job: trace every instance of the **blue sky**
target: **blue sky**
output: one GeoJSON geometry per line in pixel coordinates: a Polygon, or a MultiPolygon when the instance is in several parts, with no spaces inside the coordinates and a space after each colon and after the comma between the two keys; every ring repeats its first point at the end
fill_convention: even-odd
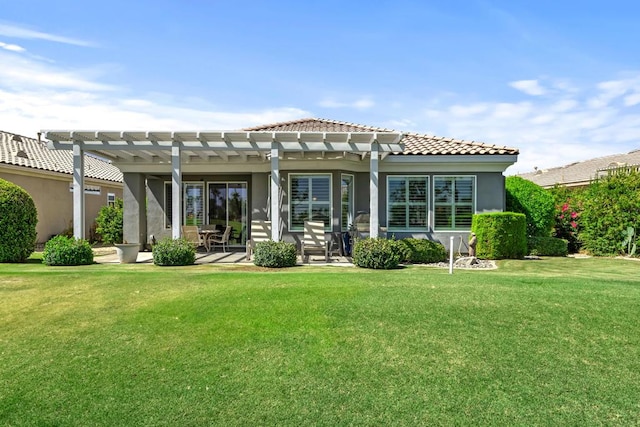
{"type": "Polygon", "coordinates": [[[40,129],[224,130],[308,117],[318,117],[520,148],[519,161],[507,173],[524,172],[640,148],[640,3],[629,1],[408,1],[159,1],[0,1],[0,129],[34,137],[40,129]]]}

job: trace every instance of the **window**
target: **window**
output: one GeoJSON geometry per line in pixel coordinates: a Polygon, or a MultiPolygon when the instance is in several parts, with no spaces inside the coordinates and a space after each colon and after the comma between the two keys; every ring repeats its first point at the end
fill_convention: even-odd
{"type": "MultiPolygon", "coordinates": [[[[183,225],[200,225],[204,224],[204,183],[200,182],[196,183],[183,183],[182,192],[183,190],[183,225]]],[[[165,182],[165,228],[171,228],[172,220],[172,182],[165,182]]]]}
{"type": "Polygon", "coordinates": [[[349,175],[343,174],[341,178],[341,227],[342,231],[347,231],[350,225],[354,223],[354,179],[353,175],[349,175]]]}
{"type": "Polygon", "coordinates": [[[469,176],[438,176],[434,178],[434,194],[435,230],[470,230],[471,226],[472,216],[475,211],[475,177],[469,176]]]}
{"type": "Polygon", "coordinates": [[[331,200],[331,175],[327,174],[320,174],[316,175],[290,175],[290,198],[289,227],[290,231],[303,231],[305,221],[322,221],[325,225],[325,230],[331,231],[331,213],[332,209],[331,200]]]}
{"type": "Polygon", "coordinates": [[[208,216],[208,224],[223,228],[227,226],[232,226],[232,239],[239,244],[246,244],[247,211],[248,191],[246,182],[210,182],[208,185],[208,201],[209,205],[208,216]]]}
{"type": "Polygon", "coordinates": [[[116,202],[116,197],[114,193],[107,193],[107,206],[112,207],[114,207],[116,202]]]}
{"type": "Polygon", "coordinates": [[[387,221],[389,230],[411,230],[426,229],[428,225],[428,177],[424,176],[387,176],[387,221]]]}

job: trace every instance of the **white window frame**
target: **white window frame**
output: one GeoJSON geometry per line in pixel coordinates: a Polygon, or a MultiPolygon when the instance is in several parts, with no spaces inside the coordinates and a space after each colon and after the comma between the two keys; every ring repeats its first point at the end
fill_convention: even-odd
{"type": "MultiPolygon", "coordinates": [[[[386,191],[387,195],[386,199],[387,217],[387,227],[388,231],[406,231],[410,232],[415,231],[421,231],[423,232],[429,229],[430,219],[430,177],[427,175],[402,175],[398,174],[396,175],[387,175],[387,184],[386,191]],[[390,213],[391,209],[389,185],[391,180],[400,178],[405,179],[416,178],[425,179],[425,189],[427,193],[425,199],[426,217],[424,226],[418,228],[416,227],[407,227],[405,228],[391,227],[390,222],[390,213]]],[[[408,210],[411,204],[408,202],[404,202],[408,210]]]]}
{"type": "Polygon", "coordinates": [[[452,198],[452,202],[447,204],[443,203],[436,203],[436,181],[443,179],[454,179],[454,184],[453,189],[455,193],[455,179],[460,178],[472,178],[472,194],[471,213],[473,216],[476,212],[477,200],[477,175],[433,175],[433,181],[432,195],[433,199],[433,225],[434,231],[439,231],[466,232],[470,231],[471,226],[463,228],[456,228],[455,226],[444,228],[438,228],[436,225],[436,208],[440,205],[448,205],[452,207],[452,224],[455,224],[455,209],[456,205],[467,205],[465,204],[456,204],[454,195],[452,198]]]}
{"type": "Polygon", "coordinates": [[[304,232],[303,228],[297,229],[293,229],[292,224],[292,184],[293,178],[304,177],[312,178],[315,177],[328,177],[329,181],[329,224],[325,224],[325,231],[332,231],[333,227],[333,190],[332,181],[333,175],[330,173],[288,173],[288,198],[289,202],[288,217],[288,232],[304,232]]]}
{"type": "Polygon", "coordinates": [[[116,202],[116,197],[115,193],[107,193],[107,206],[111,207],[115,206],[116,202]]]}
{"type": "Polygon", "coordinates": [[[352,174],[346,174],[342,173],[340,181],[340,194],[341,204],[340,211],[341,231],[343,232],[348,231],[350,227],[355,221],[355,176],[352,174]],[[344,204],[342,200],[342,183],[345,177],[349,177],[351,180],[351,189],[349,193],[347,220],[346,225],[343,221],[342,215],[342,211],[344,204]]]}

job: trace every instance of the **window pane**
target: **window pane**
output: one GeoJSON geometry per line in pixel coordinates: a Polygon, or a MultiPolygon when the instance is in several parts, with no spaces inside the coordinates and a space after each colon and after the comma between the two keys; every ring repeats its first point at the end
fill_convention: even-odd
{"type": "Polygon", "coordinates": [[[455,210],[455,228],[471,228],[472,216],[473,212],[472,211],[472,206],[457,206],[455,210]]]}
{"type": "Polygon", "coordinates": [[[313,201],[319,201],[330,202],[330,180],[328,176],[323,176],[321,177],[315,177],[311,178],[311,193],[313,201]]]}
{"type": "Polygon", "coordinates": [[[422,178],[411,178],[409,181],[409,200],[412,202],[421,202],[426,203],[427,198],[426,197],[427,187],[426,183],[426,179],[422,178]]]}
{"type": "Polygon", "coordinates": [[[472,203],[473,197],[473,178],[458,178],[455,182],[455,199],[456,203],[472,203]]]}
{"type": "Polygon", "coordinates": [[[313,203],[311,210],[311,221],[320,221],[324,223],[326,228],[330,221],[330,209],[328,204],[322,203],[313,203]]]}
{"type": "Polygon", "coordinates": [[[308,178],[292,178],[291,185],[291,197],[292,201],[309,201],[309,182],[308,178]]]}
{"type": "Polygon", "coordinates": [[[185,193],[184,195],[185,201],[184,205],[185,211],[184,225],[202,225],[204,222],[204,183],[199,183],[197,184],[184,184],[185,193]]]}
{"type": "Polygon", "coordinates": [[[388,183],[388,197],[389,203],[406,202],[406,184],[404,178],[397,178],[389,178],[388,183]]]}
{"type": "Polygon", "coordinates": [[[354,222],[354,198],[353,196],[354,192],[353,177],[348,175],[343,175],[341,182],[341,227],[343,231],[348,229],[348,227],[354,222]]]}
{"type": "Polygon", "coordinates": [[[422,204],[423,205],[413,205],[409,206],[409,228],[421,228],[426,227],[427,223],[427,212],[426,205],[422,204]]]}
{"type": "Polygon", "coordinates": [[[439,205],[441,206],[435,205],[435,228],[452,228],[452,207],[447,205],[439,205]]]}
{"type": "Polygon", "coordinates": [[[165,183],[165,228],[171,228],[172,220],[172,188],[171,183],[165,183]]]}
{"type": "Polygon", "coordinates": [[[390,205],[389,212],[388,225],[390,228],[394,228],[403,229],[407,228],[406,215],[406,205],[402,204],[403,205],[390,205]]]}
{"type": "Polygon", "coordinates": [[[292,204],[291,207],[291,226],[290,224],[291,229],[296,229],[303,230],[304,225],[304,221],[308,219],[309,211],[308,204],[292,204]]]}
{"type": "Polygon", "coordinates": [[[438,203],[451,203],[453,199],[452,196],[452,180],[449,178],[440,178],[436,177],[434,180],[435,202],[438,203]]]}
{"type": "Polygon", "coordinates": [[[211,183],[209,186],[209,224],[224,226],[226,226],[227,216],[227,189],[225,183],[211,183]]]}

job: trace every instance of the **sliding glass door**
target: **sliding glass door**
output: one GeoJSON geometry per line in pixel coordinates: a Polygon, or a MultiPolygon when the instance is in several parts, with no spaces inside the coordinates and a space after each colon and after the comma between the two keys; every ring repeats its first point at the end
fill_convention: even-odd
{"type": "Polygon", "coordinates": [[[208,224],[214,225],[222,230],[227,226],[231,226],[232,230],[230,241],[231,245],[245,245],[247,236],[247,203],[248,195],[246,182],[210,182],[208,185],[209,203],[208,218],[208,224]]]}

